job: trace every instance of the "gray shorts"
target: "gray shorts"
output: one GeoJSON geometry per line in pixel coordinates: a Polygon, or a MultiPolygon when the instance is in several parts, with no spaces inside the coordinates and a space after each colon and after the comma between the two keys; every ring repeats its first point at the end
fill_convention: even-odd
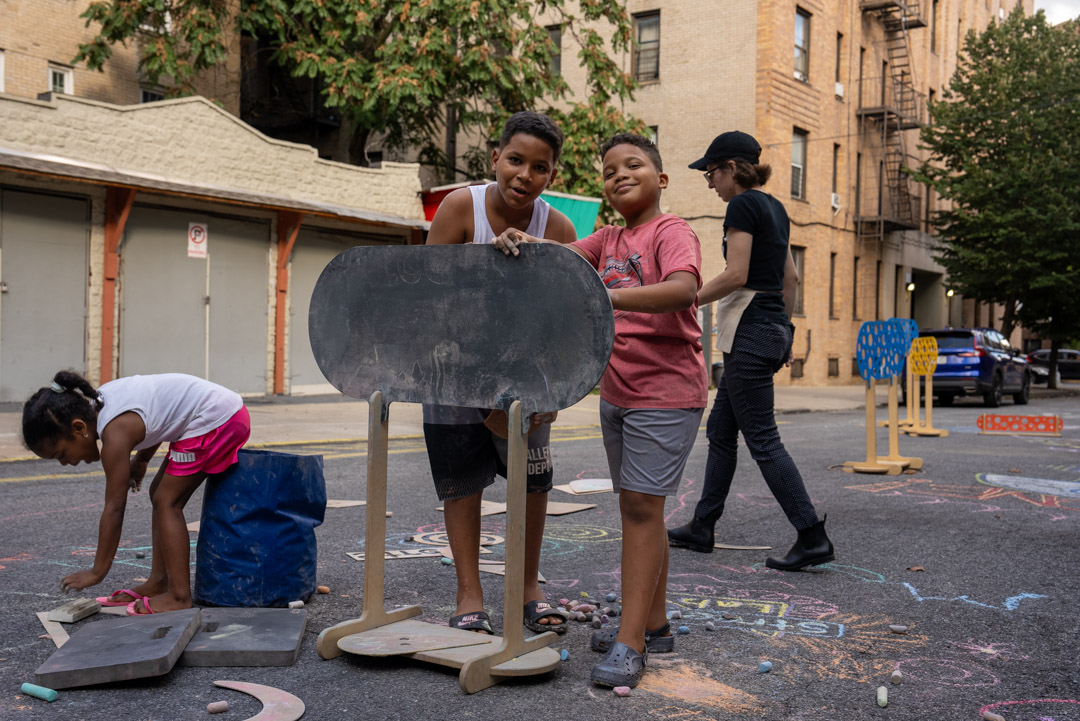
{"type": "Polygon", "coordinates": [[[628,409],[615,406],[601,399],[600,412],[604,443],[615,492],[623,489],[655,496],[671,496],[677,492],[688,457],[696,439],[704,409],[628,409]]]}

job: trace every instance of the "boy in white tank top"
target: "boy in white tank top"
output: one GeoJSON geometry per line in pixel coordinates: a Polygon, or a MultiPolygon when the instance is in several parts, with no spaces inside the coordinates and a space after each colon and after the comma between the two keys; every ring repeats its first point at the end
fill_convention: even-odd
{"type": "MultiPolygon", "coordinates": [[[[572,221],[538,196],[554,182],[563,135],[547,115],[523,111],[509,118],[497,149],[492,152],[492,166],[497,182],[458,189],[443,200],[431,225],[426,244],[486,244],[511,227],[564,244],[577,240],[572,221]]],[[[484,605],[479,573],[480,512],[483,489],[494,482],[495,474],[506,476],[506,441],[491,431],[501,425],[488,409],[424,405],[424,429],[430,466],[439,498],[444,502],[447,534],[455,562],[458,586],[455,615],[449,621],[451,627],[485,633],[493,633],[484,605]]],[[[547,499],[553,476],[549,443],[550,419],[532,418],[536,430],[529,436],[526,514],[526,547],[524,597],[524,623],[530,630],[566,632],[566,614],[547,603],[538,583],[540,550],[546,517],[547,499]]]]}

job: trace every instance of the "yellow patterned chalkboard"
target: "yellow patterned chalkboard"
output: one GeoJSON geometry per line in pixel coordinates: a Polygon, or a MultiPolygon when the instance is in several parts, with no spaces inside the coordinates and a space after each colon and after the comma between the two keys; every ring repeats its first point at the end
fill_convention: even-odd
{"type": "Polygon", "coordinates": [[[929,336],[914,339],[912,343],[909,357],[913,371],[918,375],[923,376],[932,375],[935,371],[937,363],[938,349],[936,338],[929,336]]]}

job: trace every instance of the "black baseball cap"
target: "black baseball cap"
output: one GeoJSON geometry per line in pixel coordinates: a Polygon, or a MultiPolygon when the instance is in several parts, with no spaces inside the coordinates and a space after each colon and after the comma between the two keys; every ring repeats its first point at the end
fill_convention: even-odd
{"type": "Polygon", "coordinates": [[[697,170],[706,170],[709,164],[738,159],[744,160],[756,165],[760,160],[761,147],[754,137],[741,131],[730,131],[721,134],[715,138],[702,158],[690,164],[689,168],[697,170]]]}

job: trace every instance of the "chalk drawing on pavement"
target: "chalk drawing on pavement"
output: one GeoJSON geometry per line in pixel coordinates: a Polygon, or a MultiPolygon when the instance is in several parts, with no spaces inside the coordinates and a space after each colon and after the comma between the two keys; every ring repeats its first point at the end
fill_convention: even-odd
{"type": "Polygon", "coordinates": [[[986,473],[976,474],[976,479],[981,483],[996,487],[1037,494],[1060,496],[1071,498],[1080,499],[1080,482],[1045,479],[1016,476],[1010,476],[986,473]]]}

